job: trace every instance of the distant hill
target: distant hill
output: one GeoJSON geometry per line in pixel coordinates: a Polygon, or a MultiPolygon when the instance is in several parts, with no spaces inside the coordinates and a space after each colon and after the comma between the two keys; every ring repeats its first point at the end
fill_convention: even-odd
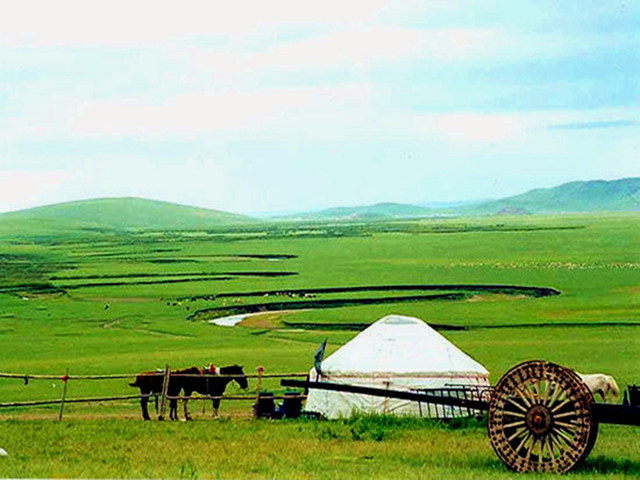
{"type": "Polygon", "coordinates": [[[433,203],[418,205],[391,203],[380,203],[366,206],[344,207],[332,208],[315,212],[304,212],[280,217],[292,220],[355,220],[457,216],[512,215],[595,212],[640,211],[640,178],[628,178],[619,180],[607,181],[599,180],[570,182],[552,188],[532,190],[518,195],[496,200],[487,200],[472,202],[459,202],[433,203]]]}
{"type": "Polygon", "coordinates": [[[286,218],[304,220],[324,220],[328,219],[343,220],[356,220],[360,219],[365,220],[381,219],[404,218],[421,217],[428,216],[432,210],[414,205],[395,203],[379,203],[373,205],[349,207],[337,207],[314,212],[306,212],[288,216],[286,218]]]}
{"type": "MultiPolygon", "coordinates": [[[[430,208],[416,205],[393,203],[381,203],[365,206],[331,208],[325,210],[281,216],[280,220],[300,221],[351,220],[378,220],[447,216],[512,215],[582,212],[603,212],[640,211],[640,177],[608,181],[603,180],[570,182],[551,188],[532,190],[522,194],[497,200],[440,204],[431,204],[430,208]]],[[[135,198],[105,198],[63,203],[0,214],[0,234],[5,237],[24,232],[40,235],[49,232],[61,232],[96,230],[183,230],[203,229],[254,223],[257,219],[237,214],[158,201],[135,198]]]]}
{"type": "Polygon", "coordinates": [[[64,228],[92,228],[126,230],[141,230],[196,229],[254,222],[250,217],[208,209],[181,205],[165,202],[135,198],[104,198],[63,203],[0,214],[0,225],[9,224],[13,227],[22,225],[29,226],[41,226],[57,230],[64,228]]]}
{"type": "Polygon", "coordinates": [[[626,178],[621,180],[605,181],[601,180],[589,181],[581,181],[566,183],[553,188],[535,189],[522,194],[497,200],[477,203],[453,209],[462,214],[549,213],[594,212],[640,211],[640,178],[626,178]]]}

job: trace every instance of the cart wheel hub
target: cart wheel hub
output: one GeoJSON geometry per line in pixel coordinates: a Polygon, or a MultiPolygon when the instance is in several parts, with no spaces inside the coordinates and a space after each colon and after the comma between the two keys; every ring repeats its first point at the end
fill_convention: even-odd
{"type": "Polygon", "coordinates": [[[529,429],[535,436],[543,436],[548,432],[552,424],[552,416],[548,408],[542,405],[533,405],[526,414],[526,422],[529,429]]]}

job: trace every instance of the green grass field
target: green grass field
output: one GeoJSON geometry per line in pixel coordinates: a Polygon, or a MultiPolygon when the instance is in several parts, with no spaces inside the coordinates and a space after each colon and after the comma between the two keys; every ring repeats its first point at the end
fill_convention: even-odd
{"type": "MultiPolygon", "coordinates": [[[[338,327],[342,324],[369,324],[390,313],[416,316],[430,323],[463,328],[441,332],[489,369],[494,383],[510,367],[526,359],[546,359],[586,372],[606,372],[614,375],[622,388],[640,381],[640,213],[621,214],[507,217],[348,224],[260,224],[199,231],[148,231],[76,230],[10,223],[0,227],[0,371],[25,374],[103,374],[130,373],[170,366],[241,363],[250,374],[261,364],[268,373],[307,372],[319,342],[329,338],[329,354],[357,333],[338,327]],[[317,294],[311,297],[286,293],[322,288],[403,285],[464,285],[550,286],[562,294],[543,298],[515,292],[480,292],[450,288],[461,298],[376,304],[375,299],[442,292],[345,292],[317,294]],[[267,313],[230,329],[205,322],[228,309],[259,303],[365,299],[373,300],[371,304],[267,313]],[[194,314],[217,308],[217,313],[194,314]],[[325,331],[322,324],[339,326],[325,331]]],[[[197,422],[142,422],[135,400],[96,405],[74,404],[65,409],[65,421],[57,422],[59,406],[0,409],[0,444],[10,455],[0,459],[0,475],[8,477],[343,478],[366,476],[381,478],[508,478],[512,476],[493,454],[483,426],[470,424],[457,429],[430,422],[356,418],[357,426],[348,422],[267,422],[250,420],[250,402],[223,402],[221,422],[209,420],[210,406],[202,414],[202,402],[192,405],[197,422]]],[[[640,429],[605,425],[588,463],[571,476],[589,478],[636,476],[640,474],[640,429]]],[[[0,403],[60,398],[61,381],[0,379],[0,403]]],[[[99,382],[70,381],[68,397],[136,394],[124,379],[99,382]]],[[[279,388],[273,380],[266,387],[279,388]]]]}

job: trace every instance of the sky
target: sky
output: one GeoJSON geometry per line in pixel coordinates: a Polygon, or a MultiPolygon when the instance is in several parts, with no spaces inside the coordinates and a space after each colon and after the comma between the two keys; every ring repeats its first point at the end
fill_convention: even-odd
{"type": "Polygon", "coordinates": [[[141,197],[240,213],[287,212],[383,202],[425,203],[497,198],[576,180],[613,179],[640,175],[640,1],[542,0],[487,1],[483,0],[359,1],[180,1],[24,1],[0,5],[0,212],[74,200],[103,197],[141,197]]]}

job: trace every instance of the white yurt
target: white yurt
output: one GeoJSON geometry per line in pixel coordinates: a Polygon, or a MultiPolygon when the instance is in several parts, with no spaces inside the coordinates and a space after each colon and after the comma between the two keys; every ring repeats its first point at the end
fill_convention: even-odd
{"type": "MultiPolygon", "coordinates": [[[[416,391],[465,386],[476,392],[489,387],[487,369],[462,351],[423,321],[417,318],[397,315],[389,315],[379,320],[363,331],[322,362],[319,376],[314,366],[310,373],[311,380],[407,391],[416,391]]],[[[310,388],[305,410],[320,413],[328,418],[348,417],[355,413],[368,413],[425,416],[441,416],[442,408],[434,410],[434,405],[413,401],[323,390],[310,388]]],[[[449,409],[447,416],[457,416],[456,409],[449,409]]],[[[468,414],[459,410],[459,415],[468,414]]]]}

